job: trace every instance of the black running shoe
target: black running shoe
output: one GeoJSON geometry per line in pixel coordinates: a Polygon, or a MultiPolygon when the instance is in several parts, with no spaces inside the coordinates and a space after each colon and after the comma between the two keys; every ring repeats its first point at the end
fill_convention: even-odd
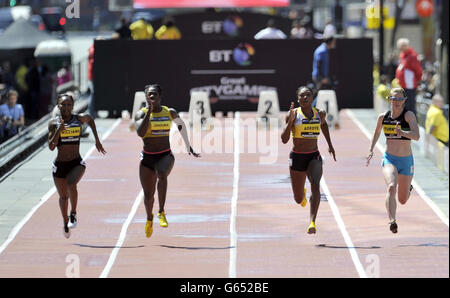
{"type": "Polygon", "coordinates": [[[76,213],[71,213],[69,217],[69,220],[68,227],[72,229],[75,228],[76,228],[77,224],[77,220],[76,213]]]}
{"type": "Polygon", "coordinates": [[[67,224],[64,224],[63,231],[64,237],[68,239],[70,236],[71,235],[70,230],[67,224]]]}
{"type": "Polygon", "coordinates": [[[398,231],[398,226],[395,220],[391,222],[390,225],[390,231],[393,233],[397,233],[398,231]]]}

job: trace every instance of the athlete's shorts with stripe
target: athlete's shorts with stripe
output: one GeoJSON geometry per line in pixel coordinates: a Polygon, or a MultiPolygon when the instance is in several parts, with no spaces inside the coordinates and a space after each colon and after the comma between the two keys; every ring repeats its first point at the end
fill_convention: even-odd
{"type": "Polygon", "coordinates": [[[85,168],[86,168],[86,164],[85,163],[82,159],[83,158],[79,157],[75,159],[70,161],[56,161],[56,159],[53,163],[53,177],[62,178],[66,178],[70,171],[77,166],[81,166],[85,168]]]}
{"type": "Polygon", "coordinates": [[[291,151],[289,158],[289,165],[291,170],[300,171],[306,171],[308,167],[310,162],[313,160],[317,160],[322,161],[322,159],[319,151],[317,151],[310,153],[298,153],[291,151]]]}
{"type": "Polygon", "coordinates": [[[141,152],[141,165],[142,165],[154,171],[159,171],[164,172],[171,167],[175,159],[173,153],[170,151],[172,150],[168,150],[160,153],[151,153],[141,152]]]}
{"type": "Polygon", "coordinates": [[[395,166],[398,172],[398,174],[409,176],[413,176],[414,174],[414,160],[413,155],[405,156],[406,157],[401,157],[389,154],[390,153],[385,152],[383,155],[382,163],[382,167],[386,165],[387,164],[391,164],[395,166]]]}

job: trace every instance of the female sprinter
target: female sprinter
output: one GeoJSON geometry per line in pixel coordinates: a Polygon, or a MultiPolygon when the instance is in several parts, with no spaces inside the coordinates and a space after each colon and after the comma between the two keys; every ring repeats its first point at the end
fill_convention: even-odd
{"type": "Polygon", "coordinates": [[[285,145],[289,140],[292,132],[293,142],[293,148],[290,154],[290,173],[293,192],[295,201],[303,207],[306,205],[306,188],[304,188],[306,176],[310,182],[312,195],[310,199],[310,224],[307,230],[308,235],[316,233],[316,227],[315,223],[320,201],[320,182],[322,175],[322,159],[318,149],[317,142],[321,129],[328,144],[330,154],[332,154],[334,160],[336,161],[334,149],[332,145],[326,120],[326,112],[321,110],[319,111],[312,106],[313,99],[313,93],[311,89],[307,87],[300,87],[297,91],[298,102],[301,107],[294,109],[294,102],[291,103],[289,114],[286,118],[286,126],[281,136],[282,141],[285,145]]]}
{"type": "Polygon", "coordinates": [[[386,204],[386,208],[388,213],[390,229],[392,233],[397,233],[398,227],[396,220],[396,192],[398,192],[398,199],[401,204],[405,204],[409,198],[412,187],[411,183],[413,178],[414,170],[414,161],[411,148],[410,140],[419,140],[420,137],[418,125],[414,113],[405,109],[406,96],[405,91],[401,88],[393,88],[388,98],[391,104],[391,110],[379,115],[377,125],[375,130],[367,159],[366,166],[368,166],[373,156],[373,149],[377,142],[382,128],[386,137],[386,151],[383,156],[382,165],[382,170],[387,187],[386,204]]]}
{"type": "Polygon", "coordinates": [[[58,96],[58,107],[61,114],[50,121],[48,127],[49,131],[48,140],[48,145],[50,150],[58,149],[58,153],[56,159],[53,164],[53,179],[59,195],[59,203],[64,223],[63,232],[66,238],[70,238],[70,228],[75,228],[77,224],[77,215],[76,211],[78,198],[77,185],[84,173],[86,166],[79,153],[79,148],[82,124],[86,123],[90,126],[95,138],[97,150],[102,154],[106,153],[98,137],[94,120],[89,115],[77,114],[72,114],[74,106],[74,100],[72,96],[68,94],[63,94],[58,96]],[[68,202],[70,198],[71,209],[70,216],[68,216],[68,202]]]}
{"type": "Polygon", "coordinates": [[[161,98],[162,90],[159,85],[155,84],[145,86],[145,91],[147,106],[141,109],[136,113],[135,120],[137,135],[143,139],[144,147],[141,154],[140,173],[140,179],[144,194],[144,203],[147,215],[147,220],[145,228],[145,234],[148,239],[153,233],[153,213],[154,195],[156,188],[158,189],[159,209],[158,216],[161,227],[169,227],[165,214],[164,208],[166,199],[167,187],[167,178],[173,168],[174,162],[174,157],[170,148],[169,135],[172,122],[176,124],[182,136],[189,154],[199,157],[200,155],[194,152],[189,143],[186,127],[184,121],[180,118],[175,110],[161,105],[161,98]]]}

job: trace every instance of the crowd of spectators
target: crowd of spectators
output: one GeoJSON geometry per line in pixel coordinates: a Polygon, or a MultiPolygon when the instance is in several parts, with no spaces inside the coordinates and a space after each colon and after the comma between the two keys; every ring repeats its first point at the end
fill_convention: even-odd
{"type": "Polygon", "coordinates": [[[47,65],[41,63],[38,59],[32,58],[27,58],[14,71],[9,61],[3,61],[0,68],[0,143],[16,135],[16,134],[27,125],[41,118],[50,112],[56,101],[55,95],[57,86],[64,84],[72,80],[70,65],[66,63],[56,72],[52,73],[47,65]]]}
{"type": "Polygon", "coordinates": [[[449,131],[448,116],[444,111],[444,100],[438,89],[440,79],[437,64],[426,60],[411,47],[409,40],[405,38],[399,38],[397,42],[397,50],[391,54],[390,64],[385,69],[385,73],[378,76],[378,71],[375,72],[374,80],[377,98],[377,100],[384,100],[388,102],[386,98],[391,88],[400,87],[406,90],[407,97],[406,108],[417,114],[417,98],[420,98],[420,103],[427,103],[428,109],[424,115],[424,126],[426,133],[433,136],[442,143],[448,146],[448,137],[449,131]]]}

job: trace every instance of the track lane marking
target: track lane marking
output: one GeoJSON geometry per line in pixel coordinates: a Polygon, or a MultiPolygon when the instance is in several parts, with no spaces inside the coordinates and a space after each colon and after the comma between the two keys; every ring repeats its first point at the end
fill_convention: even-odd
{"type": "MultiPolygon", "coordinates": [[[[56,191],[56,187],[54,185],[40,200],[38,204],[34,206],[26,216],[18,223],[14,227],[11,231],[7,239],[0,247],[0,256],[11,242],[12,242],[23,227],[31,218],[34,214],[43,204],[49,200],[56,191]]],[[[104,141],[114,130],[121,122],[121,118],[118,118],[106,133],[102,136],[101,140],[104,141]]],[[[88,151],[83,158],[83,160],[87,159],[92,153],[96,148],[94,144],[88,151]]]]}
{"type": "Polygon", "coordinates": [[[136,198],[136,199],[126,220],[122,226],[120,234],[115,246],[111,253],[107,263],[104,268],[99,278],[107,278],[113,266],[121,247],[123,244],[127,235],[127,231],[129,226],[137,211],[143,199],[144,193],[142,189],[136,198]]]}
{"type": "Polygon", "coordinates": [[[239,156],[240,152],[240,113],[236,111],[234,121],[234,157],[233,178],[233,191],[231,203],[230,226],[230,246],[229,269],[229,278],[236,278],[236,270],[237,248],[237,239],[236,224],[237,206],[239,186],[239,164],[240,160],[239,156]]]}

